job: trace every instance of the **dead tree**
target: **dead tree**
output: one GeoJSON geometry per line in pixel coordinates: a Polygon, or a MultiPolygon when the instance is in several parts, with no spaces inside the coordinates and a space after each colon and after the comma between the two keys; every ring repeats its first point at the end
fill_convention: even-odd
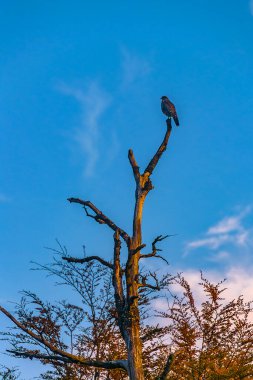
{"type": "MultiPolygon", "coordinates": [[[[107,225],[114,233],[114,252],[112,261],[107,261],[99,256],[89,256],[81,259],[67,256],[62,258],[68,262],[77,263],[86,263],[90,261],[97,261],[112,271],[112,275],[117,323],[122,337],[125,343],[128,358],[110,361],[92,360],[70,353],[47,340],[44,335],[31,330],[1,306],[0,310],[20,329],[41,345],[46,348],[47,353],[43,354],[33,351],[12,351],[13,354],[19,357],[26,357],[62,363],[74,363],[84,366],[110,370],[120,369],[126,372],[131,380],[144,380],[143,355],[143,343],[140,331],[140,300],[142,292],[148,289],[155,291],[161,290],[161,284],[154,272],[145,277],[140,273],[139,264],[142,259],[157,257],[166,260],[158,252],[157,243],[167,237],[159,235],[152,243],[152,251],[148,253],[141,253],[146,246],[142,241],[142,220],[143,208],[146,197],[153,188],[151,176],[167,146],[171,131],[171,119],[168,118],[166,132],[163,141],[143,172],[141,173],[133,152],[129,149],[128,156],[136,184],[135,197],[135,205],[133,219],[133,229],[130,235],[95,206],[92,202],[78,198],[68,198],[69,203],[76,203],[82,206],[87,216],[94,219],[97,223],[107,225]],[[120,255],[122,240],[126,246],[128,253],[126,265],[123,265],[120,255]]],[[[156,380],[165,380],[170,370],[172,356],[169,355],[168,359],[164,364],[164,368],[156,380]]]]}

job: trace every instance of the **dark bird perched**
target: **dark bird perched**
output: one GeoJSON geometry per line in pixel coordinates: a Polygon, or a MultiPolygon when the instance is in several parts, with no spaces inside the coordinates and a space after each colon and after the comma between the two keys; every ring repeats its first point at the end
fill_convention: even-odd
{"type": "Polygon", "coordinates": [[[177,126],[179,126],[179,122],[175,107],[173,103],[171,102],[170,101],[167,96],[162,96],[161,99],[162,99],[161,104],[161,108],[163,113],[169,118],[173,118],[176,125],[177,126]]]}

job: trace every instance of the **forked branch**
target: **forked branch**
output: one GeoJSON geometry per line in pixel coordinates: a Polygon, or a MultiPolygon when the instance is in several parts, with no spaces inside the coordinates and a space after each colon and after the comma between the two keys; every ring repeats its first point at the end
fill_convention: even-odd
{"type": "Polygon", "coordinates": [[[149,283],[146,282],[148,275],[142,276],[141,277],[142,282],[141,282],[138,284],[139,288],[148,288],[152,290],[160,291],[161,289],[161,287],[158,279],[156,273],[149,272],[149,276],[152,277],[155,283],[155,285],[153,285],[149,283]]]}
{"type": "Polygon", "coordinates": [[[161,252],[162,250],[156,247],[156,244],[169,237],[173,236],[175,235],[166,235],[164,236],[160,235],[156,237],[152,243],[152,252],[148,254],[142,254],[141,253],[140,258],[147,258],[154,257],[159,258],[166,262],[168,265],[168,261],[165,258],[160,255],[157,254],[157,252],[161,252]]]}
{"type": "Polygon", "coordinates": [[[125,241],[128,245],[129,239],[130,239],[128,234],[122,229],[118,227],[115,223],[99,210],[93,203],[89,201],[85,201],[78,198],[74,198],[72,197],[67,199],[70,203],[76,203],[81,204],[84,208],[87,216],[88,216],[96,220],[97,222],[101,224],[105,224],[109,227],[114,231],[118,230],[120,235],[125,241]],[[91,209],[94,213],[94,215],[89,213],[87,209],[87,208],[91,209]]]}

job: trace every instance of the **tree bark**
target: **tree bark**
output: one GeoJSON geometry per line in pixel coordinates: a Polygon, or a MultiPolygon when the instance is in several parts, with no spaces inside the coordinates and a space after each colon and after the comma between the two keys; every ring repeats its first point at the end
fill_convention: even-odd
{"type": "Polygon", "coordinates": [[[140,336],[140,317],[138,304],[139,274],[139,262],[141,254],[141,250],[139,249],[142,245],[142,219],[144,203],[147,195],[153,187],[150,177],[158,162],[162,154],[166,149],[171,130],[171,123],[169,118],[167,124],[167,130],[162,143],[155,154],[150,161],[143,174],[140,174],[138,166],[132,150],[130,150],[128,155],[130,163],[132,167],[136,184],[135,197],[135,205],[133,221],[133,231],[128,246],[128,259],[125,272],[127,291],[127,299],[128,313],[126,322],[128,339],[126,340],[128,355],[128,368],[130,380],[144,380],[144,375],[142,357],[142,342],[140,336]]]}
{"type": "Polygon", "coordinates": [[[140,180],[136,185],[136,199],[133,223],[133,235],[128,250],[128,259],[126,269],[127,300],[128,306],[128,313],[127,320],[128,340],[127,344],[128,352],[128,356],[129,376],[131,380],[144,380],[144,376],[142,360],[142,343],[140,337],[140,318],[138,305],[139,271],[139,266],[140,250],[136,251],[142,244],[142,215],[145,198],[148,192],[141,189],[142,176],[140,176],[140,180]]]}

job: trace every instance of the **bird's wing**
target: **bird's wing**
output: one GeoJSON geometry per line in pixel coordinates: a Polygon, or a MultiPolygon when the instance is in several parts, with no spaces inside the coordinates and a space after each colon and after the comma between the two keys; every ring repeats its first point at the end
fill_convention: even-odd
{"type": "Polygon", "coordinates": [[[165,100],[167,108],[168,108],[169,112],[171,117],[173,117],[173,119],[176,125],[179,126],[179,122],[177,114],[176,109],[173,103],[168,100],[165,100]]]}
{"type": "Polygon", "coordinates": [[[179,127],[179,122],[178,117],[176,111],[173,115],[173,119],[177,127],[178,125],[179,127]]]}
{"type": "Polygon", "coordinates": [[[165,115],[169,116],[169,110],[167,104],[166,105],[164,101],[161,102],[161,107],[162,111],[165,115]]]}

